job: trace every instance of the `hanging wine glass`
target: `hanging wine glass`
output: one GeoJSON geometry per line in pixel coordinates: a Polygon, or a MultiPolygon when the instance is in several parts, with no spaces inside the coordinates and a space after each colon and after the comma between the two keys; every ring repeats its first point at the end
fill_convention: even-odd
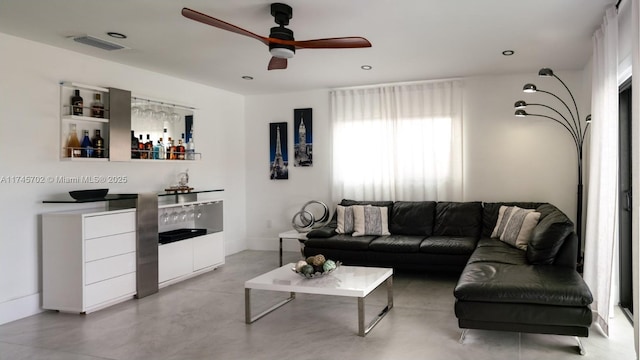
{"type": "Polygon", "coordinates": [[[173,123],[174,123],[178,122],[181,118],[181,115],[178,113],[176,111],[175,106],[172,111],[169,115],[169,121],[173,123]]]}
{"type": "Polygon", "coordinates": [[[163,210],[162,214],[160,218],[161,218],[161,222],[163,225],[167,225],[169,222],[169,215],[167,210],[163,210]]]}

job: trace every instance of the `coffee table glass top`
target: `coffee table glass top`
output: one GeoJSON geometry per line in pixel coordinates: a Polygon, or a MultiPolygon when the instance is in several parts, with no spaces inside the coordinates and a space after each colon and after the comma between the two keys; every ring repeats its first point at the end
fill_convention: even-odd
{"type": "Polygon", "coordinates": [[[245,288],[252,289],[294,292],[301,293],[331,295],[355,297],[365,297],[394,273],[392,268],[367,267],[351,266],[341,266],[331,273],[324,276],[307,279],[291,270],[296,264],[290,263],[254,278],[245,282],[245,288]]]}

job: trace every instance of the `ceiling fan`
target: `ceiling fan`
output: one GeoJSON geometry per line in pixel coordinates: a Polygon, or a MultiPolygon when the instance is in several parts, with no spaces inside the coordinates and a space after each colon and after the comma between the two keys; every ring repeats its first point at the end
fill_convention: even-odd
{"type": "Polygon", "coordinates": [[[285,27],[289,22],[292,17],[292,8],[288,5],[280,3],[273,3],[271,6],[271,14],[279,26],[271,28],[269,37],[264,37],[226,22],[188,8],[182,8],[182,15],[190,19],[212,26],[256,39],[268,46],[272,57],[268,65],[268,70],[281,69],[287,69],[287,59],[292,57],[295,53],[296,49],[317,49],[340,48],[358,48],[371,47],[371,43],[366,39],[362,37],[345,37],[318,39],[299,41],[294,40],[293,31],[285,27]]]}

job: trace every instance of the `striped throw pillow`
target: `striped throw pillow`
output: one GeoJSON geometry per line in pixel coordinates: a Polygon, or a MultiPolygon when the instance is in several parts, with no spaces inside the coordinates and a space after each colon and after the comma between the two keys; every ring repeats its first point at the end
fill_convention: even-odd
{"type": "Polygon", "coordinates": [[[337,205],[337,225],[336,232],[339,234],[351,234],[354,228],[354,224],[353,207],[349,206],[345,207],[346,206],[337,205]]]}
{"type": "Polygon", "coordinates": [[[530,209],[524,209],[514,206],[513,207],[501,206],[497,222],[491,237],[500,239],[502,241],[520,249],[526,250],[532,233],[540,218],[540,213],[530,209]]]}
{"type": "Polygon", "coordinates": [[[354,205],[353,207],[354,227],[354,231],[352,236],[377,235],[390,235],[388,228],[388,207],[364,206],[354,205]]]}

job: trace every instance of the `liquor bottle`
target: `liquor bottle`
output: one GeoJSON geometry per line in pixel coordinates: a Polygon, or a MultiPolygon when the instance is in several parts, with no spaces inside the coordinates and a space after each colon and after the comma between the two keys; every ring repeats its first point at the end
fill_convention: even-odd
{"type": "Polygon", "coordinates": [[[185,160],[185,146],[184,148],[182,139],[180,139],[178,140],[178,144],[176,147],[177,159],[180,160],[185,160]]]}
{"type": "Polygon", "coordinates": [[[170,160],[171,158],[171,146],[172,140],[169,136],[167,142],[165,146],[166,154],[165,158],[166,160],[170,160]]]}
{"type": "Polygon", "coordinates": [[[76,124],[71,123],[70,126],[68,139],[66,145],[66,151],[67,157],[81,157],[81,145],[77,135],[76,124]]]}
{"type": "Polygon", "coordinates": [[[177,150],[175,145],[174,144],[174,140],[170,139],[169,154],[169,159],[172,160],[177,160],[177,150]]]}
{"type": "Polygon", "coordinates": [[[100,131],[99,129],[95,129],[95,134],[92,140],[93,146],[94,148],[93,157],[99,158],[103,158],[105,157],[104,148],[104,140],[101,136],[100,131]]]}
{"type": "Polygon", "coordinates": [[[187,142],[186,151],[186,159],[189,160],[195,160],[195,146],[193,134],[193,128],[191,128],[190,133],[189,141],[187,142]]]}
{"type": "Polygon", "coordinates": [[[93,147],[92,142],[89,136],[89,131],[87,130],[83,130],[83,139],[81,143],[81,157],[89,158],[93,156],[93,147]]]}
{"type": "Polygon", "coordinates": [[[94,95],[94,100],[91,105],[91,116],[93,117],[100,118],[104,118],[104,106],[101,100],[101,94],[97,93],[95,94],[94,95]]]}
{"type": "Polygon", "coordinates": [[[186,158],[185,153],[184,142],[185,144],[184,137],[184,133],[182,133],[182,139],[178,139],[178,146],[176,146],[176,151],[178,160],[183,160],[186,158]]]}
{"type": "Polygon", "coordinates": [[[154,149],[153,143],[150,139],[150,134],[147,134],[146,136],[145,149],[147,156],[148,159],[153,159],[153,147],[154,149]]]}
{"type": "Polygon", "coordinates": [[[140,159],[148,159],[148,154],[146,151],[145,143],[143,139],[143,135],[141,133],[139,136],[138,148],[140,156],[140,159]]]}
{"type": "Polygon", "coordinates": [[[154,148],[154,153],[155,159],[159,159],[161,160],[165,159],[166,155],[165,150],[163,143],[163,139],[161,138],[159,138],[159,139],[156,146],[154,148]]]}
{"type": "Polygon", "coordinates": [[[139,142],[137,138],[136,138],[134,134],[134,130],[131,130],[131,158],[134,159],[139,159],[140,155],[138,147],[139,147],[139,142]]]}
{"type": "Polygon", "coordinates": [[[73,115],[77,115],[82,116],[83,114],[83,99],[80,95],[80,90],[76,89],[75,88],[74,95],[71,99],[71,114],[73,115]]]}

